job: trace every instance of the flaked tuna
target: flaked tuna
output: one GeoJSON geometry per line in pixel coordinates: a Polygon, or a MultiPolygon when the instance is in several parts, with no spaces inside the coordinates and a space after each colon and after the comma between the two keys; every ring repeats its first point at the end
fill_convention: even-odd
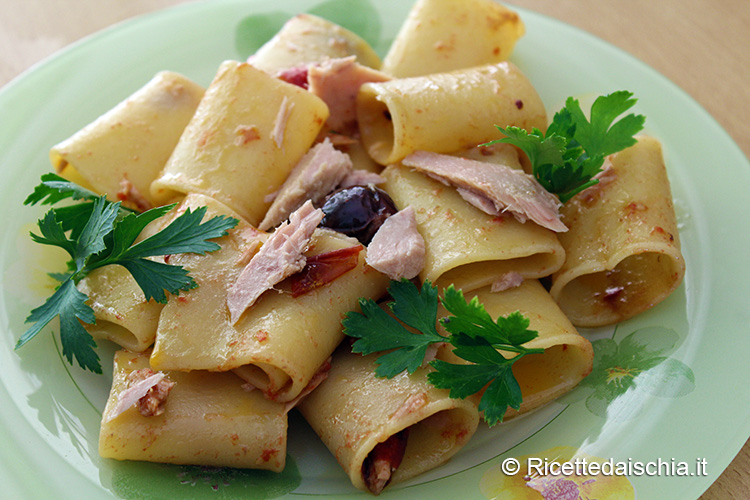
{"type": "Polygon", "coordinates": [[[491,292],[500,292],[511,289],[511,288],[515,288],[523,284],[524,278],[519,272],[512,271],[502,275],[493,282],[491,286],[491,292]]]}
{"type": "Polygon", "coordinates": [[[413,168],[448,185],[458,188],[462,196],[473,205],[491,215],[497,215],[508,210],[521,222],[525,222],[527,218],[544,227],[557,232],[564,232],[569,229],[561,222],[559,212],[560,202],[555,196],[547,191],[531,176],[521,171],[502,165],[487,163],[454,156],[422,151],[417,151],[402,160],[403,165],[413,168]],[[489,209],[494,205],[494,210],[489,209]]]}
{"type": "Polygon", "coordinates": [[[425,242],[417,227],[414,209],[410,206],[387,218],[374,236],[367,248],[366,261],[370,266],[396,280],[404,278],[410,279],[415,277],[423,270],[425,263],[425,242]]]}
{"type": "Polygon", "coordinates": [[[307,80],[310,92],[321,98],[328,106],[330,113],[327,123],[331,129],[344,134],[351,134],[357,132],[356,121],[356,99],[359,89],[363,84],[371,82],[383,82],[391,79],[388,75],[357,63],[355,55],[344,58],[328,59],[318,64],[312,65],[308,68],[307,80]]]}
{"type": "Polygon", "coordinates": [[[131,372],[128,376],[128,388],[122,391],[118,396],[115,408],[110,414],[105,417],[105,422],[113,420],[133,406],[137,404],[140,413],[145,416],[157,416],[163,414],[166,399],[174,384],[163,372],[155,372],[147,368],[131,372]]]}
{"type": "Polygon", "coordinates": [[[278,149],[282,149],[284,140],[285,133],[288,121],[295,103],[289,101],[288,97],[284,96],[280,107],[274,122],[274,125],[271,133],[271,137],[278,149]]]}
{"type": "Polygon", "coordinates": [[[354,169],[340,182],[339,187],[343,189],[355,186],[365,186],[371,184],[375,185],[384,183],[385,179],[378,174],[367,170],[359,169],[354,169]]]}
{"type": "Polygon", "coordinates": [[[322,211],[313,207],[312,202],[308,201],[290,215],[289,221],[282,224],[266,241],[241,272],[237,280],[228,292],[227,301],[231,323],[235,324],[243,313],[266,291],[287,277],[303,269],[306,263],[306,259],[303,253],[307,248],[313,233],[324,216],[322,211]]]}
{"type": "Polygon", "coordinates": [[[409,429],[408,427],[392,435],[385,441],[376,445],[363,462],[362,469],[362,476],[365,484],[370,492],[376,495],[380,494],[387,485],[389,484],[393,474],[399,467],[404,457],[409,435],[409,429]]]}
{"type": "Polygon", "coordinates": [[[352,171],[352,163],[348,155],[335,149],[328,138],[316,145],[303,156],[294,168],[285,182],[275,195],[273,202],[258,228],[265,231],[276,226],[288,218],[292,212],[302,206],[305,201],[311,200],[314,205],[318,205],[322,202],[326,195],[333,191],[352,171]]]}

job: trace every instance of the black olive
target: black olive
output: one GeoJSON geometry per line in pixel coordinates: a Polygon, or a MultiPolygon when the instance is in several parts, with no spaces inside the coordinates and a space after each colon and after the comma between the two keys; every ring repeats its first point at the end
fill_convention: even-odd
{"type": "Polygon", "coordinates": [[[329,195],[324,204],[321,208],[325,215],[320,225],[356,238],[364,245],[368,245],[374,235],[386,219],[397,212],[394,202],[386,192],[372,185],[366,186],[355,186],[339,190],[329,195]]]}

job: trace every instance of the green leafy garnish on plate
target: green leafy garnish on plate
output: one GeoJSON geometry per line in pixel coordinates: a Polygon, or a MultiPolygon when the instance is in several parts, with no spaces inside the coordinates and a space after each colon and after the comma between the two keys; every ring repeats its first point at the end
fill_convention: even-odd
{"type": "Polygon", "coordinates": [[[538,333],[529,329],[529,320],[518,312],[494,320],[475,296],[467,303],[462,292],[451,285],[445,290],[442,298],[438,297],[437,288],[426,280],[420,289],[409,280],[391,281],[388,291],[393,299],[388,305],[391,315],[370,299],[360,299],[361,313],[349,312],[343,321],[345,334],[358,339],[352,344],[352,352],[366,355],[388,351],[377,358],[376,376],[391,378],[404,371],[413,373],[424,364],[428,347],[438,342],[453,345],[453,353],[469,363],[457,364],[435,359],[428,364],[435,370],[428,373],[428,380],[436,387],[449,390],[452,398],[466,398],[485,389],[478,408],[484,412],[484,420],[491,426],[501,422],[508,407],[519,409],[521,402],[521,391],[512,372],[512,364],[527,354],[542,353],[544,349],[528,349],[522,345],[537,337],[538,333]],[[438,320],[451,335],[443,335],[437,331],[437,316],[439,302],[451,314],[438,320]]]}
{"type": "Polygon", "coordinates": [[[153,257],[182,253],[204,254],[219,249],[219,245],[211,240],[224,235],[239,222],[235,218],[220,216],[202,222],[207,208],[188,209],[160,231],[136,243],[138,237],[146,226],[171,210],[175,205],[163,206],[139,213],[124,209],[119,202],[112,202],[54,174],[44,174],[41,182],[23,204],[53,204],[66,199],[78,200],[82,203],[51,209],[37,223],[39,234],[31,233],[31,238],[38,243],[62,248],[70,256],[67,273],[56,273],[51,275],[61,283],[44,304],[32,310],[25,323],[33,323],[22,335],[16,345],[16,350],[34,337],[55,317],[60,317],[60,334],[64,357],[72,364],[74,358],[82,368],[101,374],[101,368],[93,339],[81,323],[94,324],[95,320],[93,309],[86,304],[87,296],[75,287],[84,277],[97,268],[116,264],[125,267],[131,274],[144,293],[146,299],[164,303],[167,299],[167,293],[176,294],[197,287],[185,268],[149,259],[153,257]]]}
{"type": "Polygon", "coordinates": [[[632,93],[627,91],[618,91],[597,98],[591,108],[589,122],[582,110],[578,100],[569,96],[564,107],[556,113],[545,134],[535,127],[530,133],[519,127],[509,126],[505,128],[497,127],[506,137],[485,144],[504,143],[513,144],[525,152],[532,165],[532,174],[546,190],[557,195],[563,204],[581,191],[599,182],[595,177],[602,169],[605,157],[634,145],[637,141],[634,137],[643,127],[646,118],[642,115],[629,114],[615,121],[619,117],[636,103],[632,93]]]}

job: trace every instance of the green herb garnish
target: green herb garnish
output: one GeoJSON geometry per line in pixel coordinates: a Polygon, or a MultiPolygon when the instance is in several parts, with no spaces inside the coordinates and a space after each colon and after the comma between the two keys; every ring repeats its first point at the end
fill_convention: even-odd
{"type": "Polygon", "coordinates": [[[485,144],[504,143],[515,145],[525,152],[532,165],[532,174],[546,190],[557,195],[563,204],[576,194],[599,182],[593,177],[600,172],[606,156],[620,151],[638,142],[633,136],[643,128],[645,117],[641,115],[628,114],[615,123],[616,119],[636,103],[632,93],[627,91],[618,91],[598,98],[593,103],[590,113],[591,121],[588,121],[576,99],[569,97],[564,108],[557,112],[545,134],[535,127],[530,134],[522,128],[511,126],[505,128],[495,126],[508,137],[485,144]]]}
{"type": "Polygon", "coordinates": [[[69,254],[68,272],[51,275],[61,284],[43,305],[32,310],[25,323],[34,323],[20,338],[16,345],[16,350],[34,337],[55,317],[60,316],[60,334],[64,357],[72,364],[74,357],[82,368],[101,374],[99,358],[93,349],[96,343],[80,322],[94,324],[95,320],[93,309],[85,303],[88,297],[77,289],[78,282],[95,269],[114,264],[121,265],[129,271],[144,293],[146,299],[164,303],[167,299],[166,293],[175,294],[197,287],[185,268],[147,259],[151,257],[183,253],[203,254],[219,249],[219,245],[208,240],[220,237],[237,224],[238,220],[228,217],[214,217],[202,223],[206,208],[187,210],[159,232],[137,243],[135,241],[146,226],[171,210],[174,205],[155,208],[142,213],[137,213],[124,209],[119,202],[111,202],[54,174],[44,174],[41,182],[23,204],[53,204],[65,199],[84,200],[78,204],[51,209],[37,222],[40,234],[30,233],[36,243],[60,247],[69,254]]]}
{"type": "Polygon", "coordinates": [[[377,358],[376,376],[391,378],[404,371],[412,374],[423,364],[429,344],[445,342],[454,346],[454,354],[471,364],[455,364],[435,359],[428,364],[434,368],[427,378],[436,387],[450,390],[450,397],[465,398],[487,387],[480,400],[479,409],[484,412],[484,420],[491,426],[501,422],[508,406],[518,409],[521,403],[521,391],[511,369],[513,364],[526,354],[542,353],[544,349],[527,349],[523,344],[537,337],[538,333],[528,329],[530,321],[518,312],[493,320],[475,296],[467,303],[462,292],[451,285],[444,291],[444,296],[439,300],[437,290],[429,281],[425,281],[420,291],[410,280],[391,281],[388,291],[394,300],[388,303],[392,316],[370,299],[360,299],[361,313],[349,312],[343,321],[345,334],[358,339],[352,345],[352,352],[366,354],[389,351],[377,358]],[[437,314],[439,301],[451,315],[438,320],[451,335],[445,336],[437,331],[437,314]],[[405,324],[420,333],[415,333],[404,326],[405,324]]]}

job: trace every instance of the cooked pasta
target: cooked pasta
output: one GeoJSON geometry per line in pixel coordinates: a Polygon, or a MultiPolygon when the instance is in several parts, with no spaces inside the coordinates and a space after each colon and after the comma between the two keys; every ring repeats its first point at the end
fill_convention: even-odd
{"type": "Polygon", "coordinates": [[[496,2],[489,0],[420,0],[415,4],[383,61],[382,71],[398,78],[427,75],[499,62],[507,59],[519,38],[524,34],[525,29],[518,13],[496,2]]]}
{"type": "MultiPolygon", "coordinates": [[[[548,114],[531,81],[507,58],[525,28],[517,13],[489,0],[418,0],[387,54],[380,74],[380,58],[361,37],[315,15],[296,15],[246,62],[224,60],[207,90],[174,73],[162,72],[137,93],[50,151],[51,164],[64,176],[139,210],[175,202],[153,217],[138,241],[159,233],[186,212],[205,207],[207,217],[235,218],[220,229],[196,248],[183,242],[191,235],[163,233],[176,240],[143,257],[184,268],[194,281],[172,289],[164,304],[149,299],[125,267],[108,266],[71,280],[85,296],[97,322],[83,325],[96,339],[107,339],[126,349],[115,353],[113,382],[102,420],[98,451],[105,458],[262,469],[279,472],[286,464],[287,413],[296,407],[336,458],[354,487],[374,493],[445,463],[471,439],[483,414],[491,426],[517,404],[504,399],[494,421],[483,397],[495,383],[479,379],[478,393],[459,400],[446,379],[476,368],[458,349],[480,347],[485,358],[506,370],[512,351],[521,355],[512,368],[524,399],[504,416],[509,420],[543,406],[575,387],[593,368],[593,346],[574,326],[602,326],[629,318],[666,299],[681,282],[685,269],[666,169],[657,140],[640,136],[636,145],[608,157],[598,182],[563,205],[538,175],[524,172],[535,156],[508,144],[482,144],[505,136],[496,126],[546,131],[548,114]],[[518,312],[530,322],[514,343],[491,342],[468,326],[478,316],[487,324],[483,308],[494,321],[518,312]],[[404,369],[401,349],[379,343],[421,329],[430,344],[404,369]],[[368,310],[375,317],[380,350],[345,341],[367,319],[368,310]],[[424,295],[400,317],[394,305],[416,287],[421,284],[424,295]],[[446,299],[450,294],[471,312],[459,320],[446,299]],[[385,371],[376,353],[390,350],[392,364],[385,371]],[[449,323],[436,323],[435,312],[455,314],[449,323]],[[550,292],[538,280],[551,278],[550,292]],[[433,316],[415,319],[422,308],[433,316]]],[[[110,204],[112,227],[127,219],[110,204]]]]}
{"type": "Polygon", "coordinates": [[[99,440],[99,453],[106,458],[185,464],[255,468],[280,472],[286,463],[287,417],[284,405],[267,400],[257,391],[249,391],[243,387],[243,381],[232,373],[214,373],[205,371],[175,372],[166,373],[174,384],[165,403],[164,415],[144,416],[134,406],[112,419],[119,398],[129,385],[131,372],[150,369],[148,352],[138,354],[123,350],[115,353],[113,385],[104,413],[99,440]]]}
{"type": "Polygon", "coordinates": [[[147,301],[142,291],[128,271],[122,266],[107,266],[94,271],[79,283],[79,290],[89,296],[89,304],[95,312],[96,324],[84,326],[93,337],[107,339],[131,351],[138,352],[144,351],[154,344],[160,314],[164,305],[153,300],[147,301]]]}
{"type": "MultiPolygon", "coordinates": [[[[538,280],[524,280],[520,285],[498,292],[493,292],[489,286],[467,294],[467,299],[477,297],[492,317],[506,316],[516,311],[520,312],[531,321],[529,328],[538,332],[538,337],[525,344],[529,348],[544,348],[544,353],[525,356],[514,364],[513,371],[523,394],[523,401],[519,410],[509,408],[505,419],[510,419],[546,404],[572,389],[591,371],[594,353],[590,342],[579,334],[538,280]]],[[[437,356],[455,363],[467,363],[444,349],[437,356]]],[[[458,288],[462,282],[459,276],[455,283],[458,288]]]]}
{"type": "Polygon", "coordinates": [[[375,355],[365,356],[352,354],[345,345],[334,357],[328,378],[302,402],[300,409],[303,415],[343,467],[355,487],[364,490],[370,489],[364,464],[378,444],[383,443],[407,429],[406,448],[401,462],[391,478],[393,483],[403,481],[439,465],[447,460],[461,448],[476,431],[479,416],[476,406],[470,401],[450,398],[446,390],[437,389],[427,381],[427,370],[423,369],[411,375],[404,372],[391,379],[375,377],[375,355]]]}
{"type": "Polygon", "coordinates": [[[546,126],[546,112],[542,101],[532,85],[516,66],[508,61],[454,72],[393,80],[382,83],[369,83],[362,86],[358,96],[357,111],[361,137],[368,152],[379,164],[388,165],[399,161],[414,151],[423,150],[449,153],[502,137],[494,125],[504,126],[513,125],[530,130],[534,127],[544,130],[546,126]]]}
{"type": "Polygon", "coordinates": [[[388,181],[382,186],[392,197],[400,209],[409,205],[415,208],[419,230],[425,240],[426,250],[426,261],[420,279],[432,281],[442,288],[455,281],[457,276],[461,276],[463,289],[469,290],[490,284],[510,272],[517,272],[525,278],[540,278],[551,274],[563,265],[565,253],[554,232],[532,223],[521,223],[509,215],[491,216],[470,205],[452,188],[402,166],[390,166],[382,174],[388,181]]]}
{"type": "Polygon", "coordinates": [[[255,67],[272,74],[297,67],[320,62],[327,58],[341,58],[354,55],[360,64],[377,69],[381,64],[379,56],[361,37],[338,25],[320,17],[308,14],[299,14],[288,21],[275,36],[260,48],[247,60],[255,67]]]}
{"type": "Polygon", "coordinates": [[[159,73],[147,84],[114,108],[72,136],[53,147],[50,152],[50,159],[56,170],[63,176],[108,196],[113,201],[120,199],[133,208],[142,210],[156,204],[156,200],[151,196],[150,186],[167,162],[185,128],[191,119],[204,93],[204,88],[179,74],[166,71],[159,73]]]}
{"type": "MultiPolygon", "coordinates": [[[[379,298],[385,291],[388,279],[365,264],[364,249],[357,258],[356,266],[332,282],[298,297],[271,289],[233,325],[226,305],[228,290],[236,280],[244,265],[262,243],[263,235],[246,223],[242,223],[219,241],[221,249],[205,256],[184,254],[173,257],[169,262],[186,266],[199,285],[195,290],[169,299],[160,316],[151,365],[158,370],[205,370],[224,371],[236,369],[237,373],[276,401],[288,402],[298,396],[310,382],[344,337],[340,322],[345,313],[356,308],[359,297],[379,298]]],[[[325,229],[317,229],[307,255],[312,255],[360,245],[356,240],[325,229]]],[[[214,206],[213,213],[221,213],[221,207],[204,196],[190,195],[183,206],[214,206]]]]}
{"type": "Polygon", "coordinates": [[[685,271],[685,262],[680,250],[680,241],[670,188],[660,144],[656,139],[642,136],[636,145],[612,156],[610,166],[599,184],[579,194],[563,207],[562,214],[571,231],[559,236],[567,255],[566,263],[553,275],[551,293],[574,324],[586,327],[602,326],[627,319],[657,304],[670,295],[681,282],[685,271]]]}
{"type": "Polygon", "coordinates": [[[291,170],[313,143],[328,116],[327,106],[317,97],[294,85],[286,83],[263,72],[246,63],[227,61],[222,64],[160,176],[151,185],[152,197],[163,203],[186,193],[201,193],[216,199],[230,207],[257,227],[271,203],[268,197],[278,190],[291,170]]]}

